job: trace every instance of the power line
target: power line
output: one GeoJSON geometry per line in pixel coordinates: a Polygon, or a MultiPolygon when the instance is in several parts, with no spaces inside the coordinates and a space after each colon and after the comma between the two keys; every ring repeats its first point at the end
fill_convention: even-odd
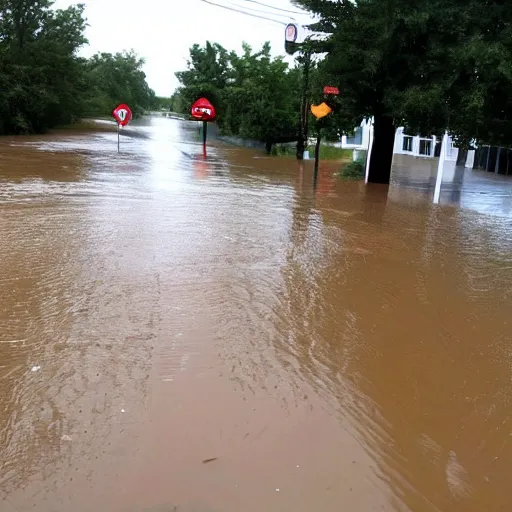
{"type": "MultiPolygon", "coordinates": [[[[267,14],[267,15],[276,16],[287,18],[288,21],[295,21],[295,19],[291,17],[287,14],[283,14],[275,12],[271,12],[267,10],[265,10],[249,7],[245,7],[245,11],[250,11],[258,13],[267,14]]],[[[241,8],[241,5],[236,3],[231,2],[227,2],[231,5],[237,8],[241,8]]]]}
{"type": "Polygon", "coordinates": [[[294,11],[280,8],[276,7],[260,2],[256,0],[240,0],[247,2],[252,3],[283,12],[295,14],[305,14],[304,12],[294,11]]]}
{"type": "Polygon", "coordinates": [[[207,4],[226,9],[231,11],[240,13],[249,16],[269,21],[285,26],[288,24],[285,22],[266,17],[254,14],[249,13],[245,11],[233,8],[223,5],[212,2],[208,0],[199,0],[207,4]]]}

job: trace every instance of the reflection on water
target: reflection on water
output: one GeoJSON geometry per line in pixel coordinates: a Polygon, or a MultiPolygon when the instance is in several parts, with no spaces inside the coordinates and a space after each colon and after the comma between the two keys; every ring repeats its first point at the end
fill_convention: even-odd
{"type": "MultiPolygon", "coordinates": [[[[512,181],[510,177],[482,171],[473,171],[460,166],[456,166],[454,161],[445,160],[441,193],[441,204],[457,204],[464,208],[468,208],[482,213],[505,216],[509,217],[512,213],[512,181]]],[[[428,196],[433,197],[437,173],[438,159],[415,157],[404,155],[395,155],[392,174],[392,183],[401,187],[397,189],[392,189],[392,194],[397,193],[397,198],[401,203],[404,199],[404,187],[422,192],[428,196]]],[[[424,198],[415,193],[411,196],[423,202],[424,198]]]]}
{"type": "MultiPolygon", "coordinates": [[[[195,126],[169,119],[146,119],[123,133],[119,156],[116,132],[74,133],[0,140],[0,262],[0,511],[205,511],[318,510],[461,511],[504,510],[512,498],[508,483],[508,460],[512,456],[510,318],[512,263],[512,231],[506,200],[478,197],[477,188],[461,188],[456,199],[468,208],[433,207],[426,194],[407,188],[373,186],[333,181],[334,164],[322,162],[316,188],[312,181],[312,162],[267,158],[256,152],[212,143],[205,160],[195,126]]],[[[463,176],[506,196],[508,190],[483,180],[480,173],[463,176]]]]}

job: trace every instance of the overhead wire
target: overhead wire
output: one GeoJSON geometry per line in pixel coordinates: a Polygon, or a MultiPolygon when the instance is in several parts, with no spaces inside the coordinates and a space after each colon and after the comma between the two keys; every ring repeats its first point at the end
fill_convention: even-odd
{"type": "Polygon", "coordinates": [[[241,0],[249,3],[253,3],[259,5],[279,11],[287,13],[296,14],[306,14],[303,12],[290,10],[272,6],[268,4],[263,3],[256,0],[241,0]]]}
{"type": "Polygon", "coordinates": [[[249,16],[254,18],[258,18],[279,24],[285,26],[288,24],[282,21],[271,18],[250,13],[241,9],[237,9],[213,2],[209,0],[200,0],[201,2],[228,10],[249,16]]]}
{"type": "MultiPolygon", "coordinates": [[[[235,7],[230,7],[227,5],[208,0],[199,0],[203,3],[248,16],[278,24],[282,26],[286,26],[291,22],[297,22],[293,17],[288,18],[287,22],[266,16],[263,16],[259,14],[254,14],[243,9],[242,8],[238,9],[239,6],[234,2],[227,0],[229,4],[237,6],[235,7]]],[[[285,16],[287,15],[252,9],[251,10],[274,16],[285,16]]],[[[253,0],[236,0],[239,1],[250,1],[253,3],[264,6],[273,8],[267,4],[253,0]]],[[[284,12],[293,12],[299,14],[306,14],[295,11],[291,11],[279,8],[274,8],[284,12]]],[[[300,26],[305,29],[309,26],[300,24],[301,25],[300,26]]],[[[248,6],[246,9],[250,9],[248,6]]]]}
{"type": "MultiPolygon", "coordinates": [[[[297,21],[293,17],[288,14],[283,13],[283,14],[276,12],[270,12],[267,10],[263,10],[251,7],[244,7],[244,12],[246,11],[250,11],[254,12],[268,15],[273,16],[277,16],[286,18],[289,21],[297,21]]],[[[232,2],[228,1],[227,3],[237,8],[241,8],[243,7],[239,4],[232,2]]]]}

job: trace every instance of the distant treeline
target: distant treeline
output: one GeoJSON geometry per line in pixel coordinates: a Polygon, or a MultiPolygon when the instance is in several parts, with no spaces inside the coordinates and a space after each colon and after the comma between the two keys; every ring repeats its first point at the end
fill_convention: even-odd
{"type": "Polygon", "coordinates": [[[72,6],[63,10],[52,10],[53,0],[0,0],[0,134],[15,134],[41,132],[58,125],[68,124],[83,116],[109,116],[116,105],[122,102],[129,104],[135,116],[155,106],[155,95],[148,85],[142,68],[144,61],[133,52],[111,53],[100,53],[87,60],[78,56],[79,49],[87,43],[84,34],[86,24],[83,5],[72,6]]]}
{"type": "MultiPolygon", "coordinates": [[[[282,57],[272,58],[270,43],[265,43],[260,50],[255,51],[247,44],[243,43],[241,54],[227,50],[219,44],[206,42],[205,46],[195,45],[191,48],[187,69],[176,73],[180,86],[171,98],[164,101],[173,111],[185,113],[189,112],[191,104],[201,96],[207,97],[216,107],[218,114],[217,124],[223,134],[262,141],[283,141],[297,138],[299,131],[301,100],[304,83],[304,69],[301,59],[297,59],[296,65],[289,66],[282,57]]],[[[323,82],[317,65],[313,64],[308,71],[309,80],[308,101],[322,101],[323,82]]],[[[336,139],[342,121],[336,113],[323,125],[325,137],[336,139]]],[[[316,131],[312,120],[311,133],[316,131]]]]}

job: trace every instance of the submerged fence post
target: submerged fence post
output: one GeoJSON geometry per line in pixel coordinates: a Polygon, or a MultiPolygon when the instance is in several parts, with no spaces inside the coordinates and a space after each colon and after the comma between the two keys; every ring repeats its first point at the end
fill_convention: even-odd
{"type": "Polygon", "coordinates": [[[440,196],[444,167],[446,153],[447,151],[448,133],[446,130],[442,140],[440,154],[439,158],[437,175],[436,180],[434,195],[434,201],[433,199],[434,204],[438,204],[440,200],[440,196]]]}
{"type": "Polygon", "coordinates": [[[370,165],[371,152],[372,152],[374,137],[373,120],[374,119],[370,118],[369,123],[369,137],[368,148],[366,157],[365,180],[365,184],[369,183],[368,182],[370,165]]]}

